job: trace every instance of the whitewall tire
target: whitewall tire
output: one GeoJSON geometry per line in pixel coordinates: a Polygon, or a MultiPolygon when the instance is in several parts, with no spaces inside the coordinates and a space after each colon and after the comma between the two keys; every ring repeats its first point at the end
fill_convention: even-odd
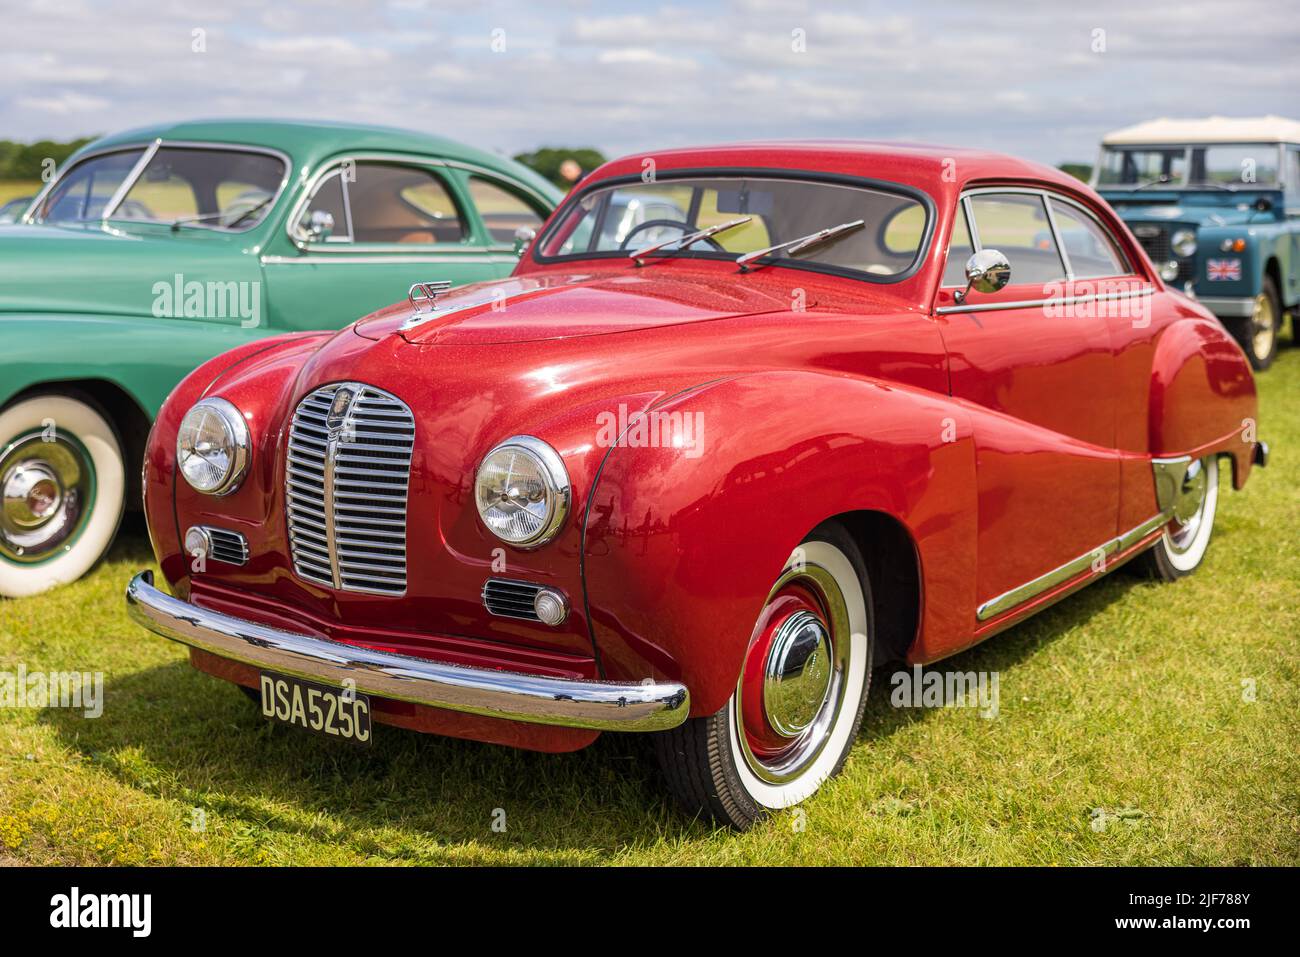
{"type": "Polygon", "coordinates": [[[1161,580],[1172,581],[1191,573],[1202,563],[1212,536],[1219,492],[1219,465],[1214,455],[1190,463],[1173,506],[1174,513],[1157,541],[1143,556],[1143,565],[1148,573],[1161,580]]]}
{"type": "Polygon", "coordinates": [[[123,514],[126,484],[122,443],[107,416],[88,397],[44,394],[23,399],[0,411],[0,598],[26,597],[81,578],[101,559],[114,539],[123,514]]]}
{"type": "Polygon", "coordinates": [[[774,585],[754,627],[739,681],[727,704],[714,715],[690,719],[676,729],[657,735],[656,751],[671,790],[687,810],[737,829],[747,828],[768,813],[802,803],[843,767],[861,723],[869,685],[874,637],[870,587],[857,546],[840,526],[829,523],[818,528],[796,549],[774,585]]]}

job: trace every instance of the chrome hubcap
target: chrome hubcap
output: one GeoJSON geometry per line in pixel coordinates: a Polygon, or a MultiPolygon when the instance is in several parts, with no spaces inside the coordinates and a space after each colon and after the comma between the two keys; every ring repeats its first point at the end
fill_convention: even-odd
{"type": "Polygon", "coordinates": [[[35,528],[45,523],[56,513],[62,500],[62,490],[55,472],[44,462],[35,461],[15,465],[3,478],[3,507],[5,515],[14,525],[25,528],[35,528]]]}
{"type": "Polygon", "coordinates": [[[1168,531],[1170,545],[1178,552],[1185,551],[1195,539],[1203,518],[1209,483],[1208,468],[1213,467],[1213,463],[1198,459],[1188,466],[1179,492],[1173,504],[1171,524],[1168,531]]]}
{"type": "Polygon", "coordinates": [[[785,738],[795,738],[809,727],[825,702],[831,683],[830,636],[822,622],[812,612],[800,611],[787,618],[778,629],[768,654],[763,690],[764,711],[774,731],[785,738]]]}
{"type": "Polygon", "coordinates": [[[1272,348],[1274,338],[1276,334],[1276,319],[1271,298],[1265,293],[1260,293],[1255,300],[1252,322],[1252,342],[1255,355],[1262,358],[1268,355],[1272,348]]]}
{"type": "Polygon", "coordinates": [[[86,450],[74,439],[57,435],[49,440],[40,430],[19,437],[0,450],[0,558],[23,564],[39,562],[67,547],[88,518],[93,496],[93,465],[86,450]]]}
{"type": "Polygon", "coordinates": [[[851,642],[848,607],[837,582],[829,571],[811,562],[799,569],[786,569],[772,590],[758,622],[736,693],[736,735],[745,764],[759,778],[773,785],[797,779],[822,753],[838,720],[846,694],[851,642]]]}

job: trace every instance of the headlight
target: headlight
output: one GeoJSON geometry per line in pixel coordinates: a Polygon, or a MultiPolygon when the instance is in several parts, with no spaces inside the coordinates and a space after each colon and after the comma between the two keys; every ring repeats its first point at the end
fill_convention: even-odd
{"type": "Polygon", "coordinates": [[[198,402],[187,413],[180,426],[177,438],[177,462],[184,479],[197,491],[212,495],[225,495],[235,490],[246,471],[249,457],[249,433],[242,414],[231,402],[220,398],[208,398],[198,402]]]}
{"type": "Polygon", "coordinates": [[[1168,282],[1172,282],[1177,278],[1179,271],[1179,267],[1176,260],[1169,260],[1159,267],[1161,278],[1168,282]]]}
{"type": "Polygon", "coordinates": [[[499,444],[487,454],[479,468],[475,480],[475,499],[480,516],[489,531],[502,540],[521,547],[539,546],[553,538],[568,514],[571,497],[570,482],[562,459],[551,446],[532,436],[515,436],[499,444]]]}
{"type": "Polygon", "coordinates": [[[1195,230],[1181,229],[1174,232],[1171,238],[1171,246],[1176,255],[1183,258],[1191,257],[1195,254],[1197,246],[1195,230]]]}

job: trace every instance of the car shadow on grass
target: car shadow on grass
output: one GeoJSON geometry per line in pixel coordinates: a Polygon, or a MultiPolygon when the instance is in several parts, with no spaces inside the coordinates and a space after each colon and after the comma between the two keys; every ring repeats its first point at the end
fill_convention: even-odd
{"type": "MultiPolygon", "coordinates": [[[[707,838],[714,827],[681,814],[667,797],[646,736],[605,734],[591,747],[573,754],[548,755],[376,726],[373,747],[360,748],[267,722],[240,689],[175,662],[121,675],[106,675],[104,715],[92,721],[60,708],[41,713],[66,744],[125,785],[178,805],[177,828],[189,828],[194,808],[201,808],[215,831],[231,835],[252,861],[255,850],[287,841],[301,856],[303,842],[329,846],[330,858],[398,863],[538,863],[600,861],[633,844],[688,842],[707,838]]],[[[1018,626],[926,670],[1007,673],[1143,583],[1121,570],[1018,626]]],[[[892,708],[888,667],[876,672],[858,747],[867,746],[929,716],[932,708],[892,708]]],[[[114,559],[135,560],[142,548],[134,533],[118,539],[114,559]]]]}

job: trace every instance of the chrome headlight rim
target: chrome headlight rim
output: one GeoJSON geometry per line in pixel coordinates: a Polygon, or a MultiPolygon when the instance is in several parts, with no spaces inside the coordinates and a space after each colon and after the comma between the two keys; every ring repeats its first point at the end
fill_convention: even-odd
{"type": "Polygon", "coordinates": [[[219,497],[231,494],[239,488],[246,474],[251,456],[251,442],[246,422],[242,413],[232,402],[220,397],[208,397],[198,401],[188,410],[182,420],[176,442],[176,469],[191,488],[202,494],[219,497]],[[210,411],[218,417],[225,427],[227,435],[231,465],[219,484],[210,489],[202,488],[194,484],[181,466],[182,442],[186,423],[197,410],[210,411]]]}
{"type": "Polygon", "coordinates": [[[485,453],[475,471],[474,482],[474,501],[480,520],[489,533],[501,542],[522,550],[530,550],[542,547],[554,539],[568,518],[572,500],[572,488],[567,469],[561,456],[552,446],[536,436],[516,435],[499,442],[485,453]],[[489,523],[479,502],[478,490],[483,468],[496,453],[513,449],[530,456],[540,465],[547,489],[549,506],[547,518],[537,532],[525,539],[515,540],[500,535],[489,523]]]}
{"type": "Polygon", "coordinates": [[[1197,235],[1194,229],[1176,229],[1170,236],[1170,247],[1175,254],[1181,258],[1189,258],[1195,255],[1197,248],[1197,235]]]}

